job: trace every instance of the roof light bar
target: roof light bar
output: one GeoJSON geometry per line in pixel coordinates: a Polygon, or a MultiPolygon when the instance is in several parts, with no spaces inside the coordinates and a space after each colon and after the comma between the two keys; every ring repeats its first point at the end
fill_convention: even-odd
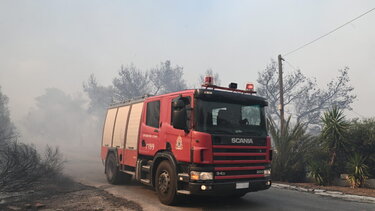
{"type": "Polygon", "coordinates": [[[247,83],[246,86],[246,91],[253,91],[254,89],[254,84],[250,83],[247,83]]]}
{"type": "Polygon", "coordinates": [[[236,88],[238,87],[234,88],[234,85],[238,85],[235,83],[229,85],[231,86],[227,87],[225,87],[217,86],[212,84],[208,84],[204,83],[206,84],[202,84],[202,87],[205,87],[207,90],[207,88],[211,88],[215,90],[216,89],[224,90],[233,92],[237,92],[249,94],[254,94],[257,92],[253,90],[241,90],[236,88]]]}

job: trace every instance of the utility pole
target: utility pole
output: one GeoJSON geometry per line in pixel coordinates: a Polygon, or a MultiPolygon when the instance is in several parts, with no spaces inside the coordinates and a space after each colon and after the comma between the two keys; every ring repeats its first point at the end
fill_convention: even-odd
{"type": "Polygon", "coordinates": [[[278,55],[278,59],[279,77],[279,83],[280,101],[279,107],[280,113],[280,133],[281,137],[284,137],[285,134],[284,133],[285,122],[284,113],[284,99],[283,82],[283,76],[282,65],[282,61],[284,61],[284,60],[281,55],[278,55]]]}

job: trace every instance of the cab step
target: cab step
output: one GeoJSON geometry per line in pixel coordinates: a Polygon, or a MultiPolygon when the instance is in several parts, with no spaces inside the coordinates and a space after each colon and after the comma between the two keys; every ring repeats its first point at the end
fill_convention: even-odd
{"type": "Polygon", "coordinates": [[[149,173],[150,171],[150,165],[146,165],[142,166],[142,171],[149,173]]]}
{"type": "Polygon", "coordinates": [[[189,195],[192,193],[190,191],[184,190],[177,190],[178,195],[179,194],[189,195]]]}
{"type": "Polygon", "coordinates": [[[135,172],[126,170],[123,171],[123,172],[130,175],[134,176],[135,174],[135,172]]]}
{"type": "Polygon", "coordinates": [[[150,185],[151,183],[152,182],[148,179],[140,179],[140,182],[144,184],[150,185]]]}

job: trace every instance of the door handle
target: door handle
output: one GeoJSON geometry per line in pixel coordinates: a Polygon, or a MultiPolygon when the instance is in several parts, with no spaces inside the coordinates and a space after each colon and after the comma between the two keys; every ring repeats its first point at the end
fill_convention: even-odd
{"type": "Polygon", "coordinates": [[[159,130],[157,129],[155,129],[154,132],[159,132],[159,130]]]}
{"type": "Polygon", "coordinates": [[[143,148],[144,146],[145,148],[146,144],[145,139],[144,141],[143,139],[141,144],[143,148]]]}

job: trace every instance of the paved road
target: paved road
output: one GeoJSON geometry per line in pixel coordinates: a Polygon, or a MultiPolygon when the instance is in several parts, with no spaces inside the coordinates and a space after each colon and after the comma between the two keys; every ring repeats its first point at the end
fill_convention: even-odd
{"type": "Polygon", "coordinates": [[[138,203],[146,210],[205,210],[280,210],[278,211],[286,210],[290,211],[295,210],[338,210],[343,211],[347,210],[353,211],[370,210],[375,211],[375,204],[346,201],[329,197],[291,190],[272,188],[268,190],[259,192],[249,193],[241,199],[231,200],[223,198],[214,198],[186,197],[181,205],[177,207],[172,207],[166,206],[160,203],[155,192],[152,188],[145,186],[135,182],[129,185],[122,185],[116,186],[108,184],[105,179],[102,164],[95,163],[90,162],[85,165],[74,166],[74,163],[67,167],[68,173],[82,182],[82,183],[100,188],[105,190],[116,196],[123,197],[138,203]]]}

